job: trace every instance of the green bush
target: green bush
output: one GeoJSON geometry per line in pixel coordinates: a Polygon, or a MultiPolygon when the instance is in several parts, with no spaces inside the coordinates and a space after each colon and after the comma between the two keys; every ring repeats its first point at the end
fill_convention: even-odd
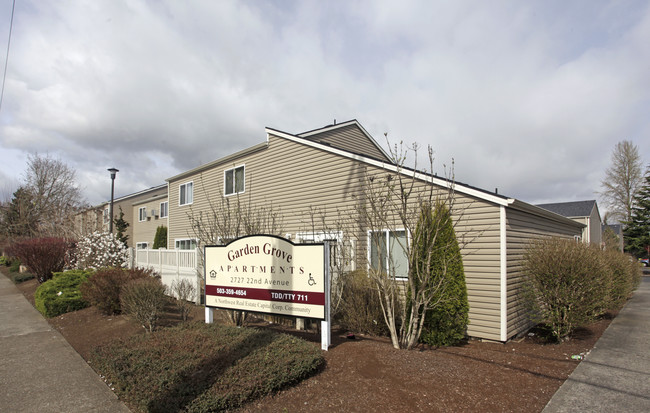
{"type": "Polygon", "coordinates": [[[415,274],[423,274],[428,275],[428,286],[430,297],[430,307],[424,314],[425,319],[420,341],[433,346],[447,346],[456,344],[466,336],[466,331],[469,320],[468,314],[469,308],[462,257],[449,210],[444,203],[437,203],[433,208],[423,204],[413,240],[413,261],[411,265],[419,267],[415,274]]]}
{"type": "Polygon", "coordinates": [[[345,288],[342,293],[342,297],[339,312],[337,316],[337,322],[345,329],[359,333],[374,335],[386,335],[388,332],[384,318],[379,297],[366,271],[360,270],[356,270],[345,275],[346,279],[345,288]]]}
{"type": "Polygon", "coordinates": [[[17,272],[19,273],[13,273],[12,277],[12,281],[16,284],[18,284],[35,278],[34,274],[28,273],[21,273],[17,272]]]}
{"type": "Polygon", "coordinates": [[[164,308],[167,298],[165,294],[166,289],[159,278],[148,277],[133,280],[125,284],[122,289],[120,296],[120,300],[122,311],[136,319],[148,332],[153,332],[157,326],[157,322],[164,308]]]}
{"type": "Polygon", "coordinates": [[[531,310],[531,318],[535,321],[547,324],[555,338],[560,341],[565,340],[575,328],[586,325],[604,312],[609,305],[609,296],[611,288],[612,278],[599,249],[571,240],[555,238],[545,238],[535,242],[525,251],[523,265],[526,281],[524,293],[531,310]]]}
{"type": "Polygon", "coordinates": [[[11,260],[7,257],[3,255],[1,256],[0,257],[0,265],[9,266],[11,262],[11,260]]]}
{"type": "Polygon", "coordinates": [[[121,313],[120,294],[124,285],[130,281],[137,279],[151,277],[157,275],[153,270],[140,268],[131,269],[109,268],[99,270],[81,285],[81,292],[84,299],[92,305],[97,307],[102,312],[108,315],[121,313]]]}
{"type": "Polygon", "coordinates": [[[12,273],[19,273],[20,271],[20,267],[21,263],[19,259],[15,258],[12,260],[11,261],[9,267],[9,271],[12,273]]]}
{"type": "Polygon", "coordinates": [[[220,411],[237,408],[247,402],[279,390],[312,375],[324,362],[320,349],[315,345],[295,337],[270,331],[195,322],[160,330],[150,334],[135,336],[126,341],[118,342],[96,349],[91,356],[91,366],[109,382],[113,385],[120,399],[125,401],[133,411],[163,412],[176,411],[197,412],[220,411]]]}
{"type": "Polygon", "coordinates": [[[41,284],[36,291],[35,296],[35,308],[45,316],[49,318],[87,307],[89,304],[82,298],[79,287],[93,272],[87,271],[74,270],[60,273],[55,273],[52,279],[41,284]]]}
{"type": "Polygon", "coordinates": [[[153,249],[167,248],[167,227],[162,225],[157,228],[154,239],[153,245],[153,249]]]}

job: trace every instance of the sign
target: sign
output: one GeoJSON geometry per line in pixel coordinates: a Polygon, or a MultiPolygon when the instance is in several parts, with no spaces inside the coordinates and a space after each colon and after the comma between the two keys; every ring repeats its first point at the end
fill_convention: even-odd
{"type": "Polygon", "coordinates": [[[275,314],[325,320],[327,303],[326,296],[324,244],[295,244],[280,237],[265,235],[241,237],[224,246],[205,246],[205,286],[206,306],[226,309],[275,314]]]}

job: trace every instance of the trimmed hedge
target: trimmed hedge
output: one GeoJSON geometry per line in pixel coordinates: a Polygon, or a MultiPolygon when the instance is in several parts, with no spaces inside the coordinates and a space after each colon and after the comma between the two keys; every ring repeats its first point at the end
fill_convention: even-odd
{"type": "Polygon", "coordinates": [[[315,345],[295,337],[266,330],[236,327],[193,322],[143,335],[95,349],[91,357],[91,366],[110,383],[118,395],[133,411],[160,412],[178,411],[195,412],[221,411],[240,407],[245,403],[281,389],[306,378],[318,370],[324,362],[320,349],[315,345]]]}
{"type": "Polygon", "coordinates": [[[52,279],[41,284],[36,291],[35,296],[35,306],[40,313],[49,318],[90,306],[82,297],[80,290],[80,285],[88,279],[93,273],[92,271],[73,270],[59,273],[54,273],[52,279]]]}

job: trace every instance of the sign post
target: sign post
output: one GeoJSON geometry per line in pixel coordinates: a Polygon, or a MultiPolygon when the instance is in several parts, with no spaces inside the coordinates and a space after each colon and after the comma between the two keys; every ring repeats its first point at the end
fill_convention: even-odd
{"type": "Polygon", "coordinates": [[[322,348],[326,350],[330,343],[329,314],[329,250],[323,243],[311,244],[296,244],[280,237],[268,235],[254,235],[237,239],[224,246],[204,246],[205,270],[206,323],[212,323],[214,308],[265,313],[317,319],[322,320],[322,348]]]}
{"type": "Polygon", "coordinates": [[[324,320],[321,321],[321,349],[327,351],[331,343],[330,313],[330,284],[331,280],[330,267],[330,241],[324,241],[324,266],[325,296],[325,311],[324,320]]]}

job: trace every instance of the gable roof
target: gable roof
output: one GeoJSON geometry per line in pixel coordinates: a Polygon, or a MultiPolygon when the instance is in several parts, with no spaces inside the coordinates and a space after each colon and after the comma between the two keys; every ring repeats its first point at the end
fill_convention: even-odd
{"type": "Polygon", "coordinates": [[[388,155],[375,140],[360,124],[356,119],[336,124],[328,125],[324,127],[295,135],[302,138],[327,145],[353,153],[380,160],[384,162],[392,162],[388,155]]]}
{"type": "MultiPolygon", "coordinates": [[[[440,177],[436,175],[399,166],[388,159],[379,159],[337,148],[325,142],[307,139],[303,137],[339,125],[329,125],[331,126],[300,134],[304,136],[296,135],[266,127],[267,137],[271,135],[291,141],[316,148],[364,163],[398,173],[405,173],[417,179],[470,196],[498,205],[512,208],[532,214],[544,217],[570,225],[582,228],[586,225],[553,212],[522,201],[455,181],[440,177]]],[[[350,121],[359,124],[356,120],[350,121]]]]}
{"type": "Polygon", "coordinates": [[[574,218],[581,217],[589,217],[595,207],[597,208],[595,200],[588,200],[584,201],[579,201],[558,203],[538,204],[537,206],[566,217],[574,218]]]}

